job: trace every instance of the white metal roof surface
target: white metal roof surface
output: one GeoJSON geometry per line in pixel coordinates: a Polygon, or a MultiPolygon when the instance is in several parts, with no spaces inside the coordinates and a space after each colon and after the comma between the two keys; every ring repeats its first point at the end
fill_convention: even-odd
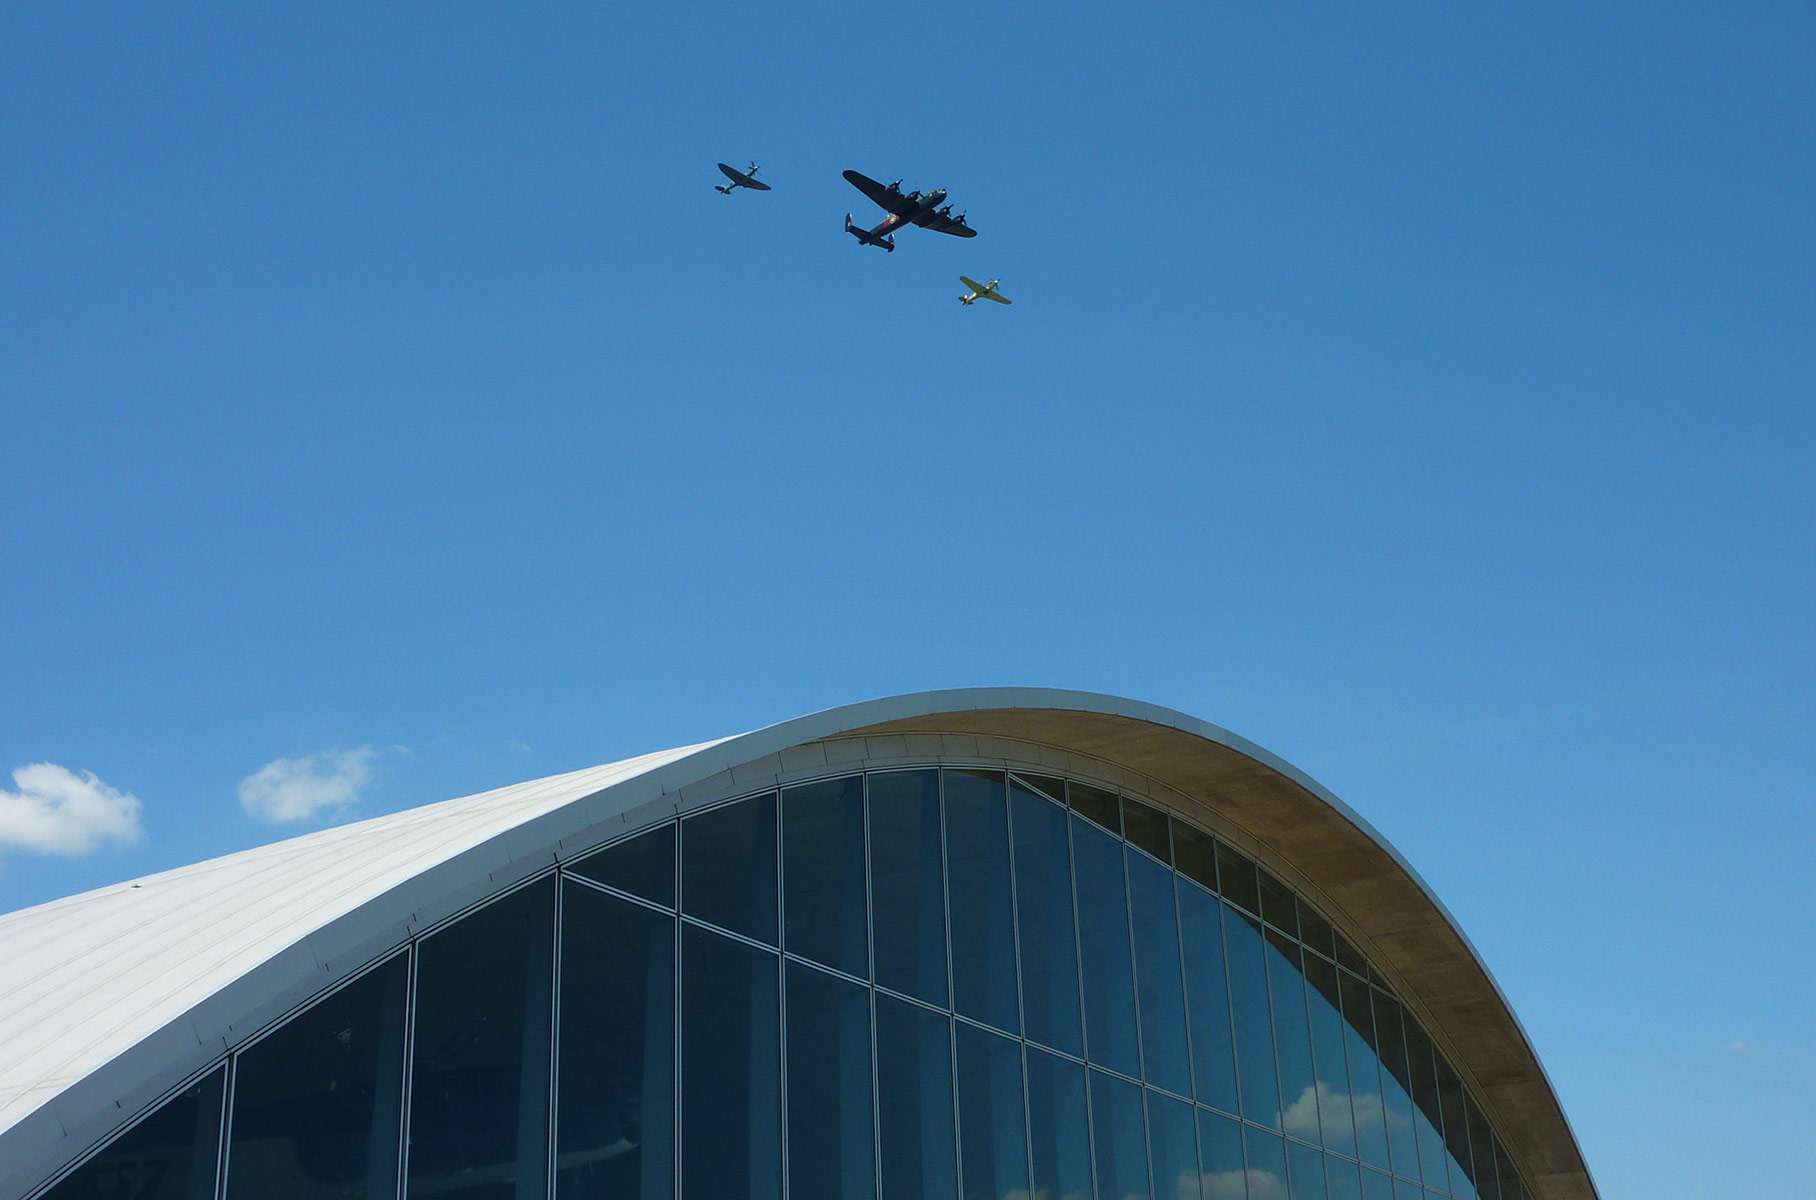
{"type": "Polygon", "coordinates": [[[701,749],[697,746],[651,754],[325,830],[0,916],[0,1133],[66,1088],[299,940],[452,857],[531,819],[701,749]]]}

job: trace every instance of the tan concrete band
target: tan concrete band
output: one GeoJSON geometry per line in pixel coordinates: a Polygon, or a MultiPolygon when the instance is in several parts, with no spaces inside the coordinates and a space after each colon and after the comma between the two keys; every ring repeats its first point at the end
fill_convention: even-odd
{"type": "Polygon", "coordinates": [[[1083,753],[1144,776],[1200,805],[1213,828],[1226,822],[1241,830],[1314,889],[1314,896],[1335,908],[1325,914],[1372,954],[1413,1003],[1479,1097],[1541,1200],[1597,1200],[1597,1193],[1577,1143],[1529,1040],[1471,946],[1416,874],[1360,819],[1312,785],[1227,745],[1176,727],[1103,712],[1016,708],[942,712],[900,718],[846,731],[848,737],[913,733],[967,734],[1015,739],[1083,753]]]}

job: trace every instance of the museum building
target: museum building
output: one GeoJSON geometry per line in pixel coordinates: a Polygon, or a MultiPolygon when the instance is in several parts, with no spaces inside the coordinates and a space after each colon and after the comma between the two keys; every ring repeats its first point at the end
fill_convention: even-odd
{"type": "Polygon", "coordinates": [[[1468,941],[1415,872],[1361,817],[1288,763],[1221,729],[1173,711],[1114,697],[1038,689],[977,689],[916,694],[848,706],[741,735],[375,818],[0,916],[0,1200],[1361,1200],[1596,1200],[1580,1151],[1528,1039],[1468,941]]]}

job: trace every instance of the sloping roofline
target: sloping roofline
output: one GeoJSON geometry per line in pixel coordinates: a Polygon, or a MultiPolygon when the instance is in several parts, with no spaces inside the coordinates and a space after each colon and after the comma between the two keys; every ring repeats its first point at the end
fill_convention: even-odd
{"type": "Polygon", "coordinates": [[[1290,764],[1230,732],[1173,710],[1100,694],[1034,688],[980,688],[921,692],[830,709],[745,734],[534,781],[335,828],[0,916],[0,955],[20,980],[0,1000],[0,1195],[22,1193],[275,1019],[433,925],[487,897],[616,837],[714,800],[849,761],[854,740],[896,757],[909,735],[1002,739],[1081,755],[1151,781],[1167,801],[1221,830],[1238,830],[1247,848],[1297,883],[1395,979],[1477,1092],[1541,1200],[1595,1200],[1597,1195],[1575,1139],[1530,1041],[1468,939],[1414,869],[1361,816],[1290,764]]]}

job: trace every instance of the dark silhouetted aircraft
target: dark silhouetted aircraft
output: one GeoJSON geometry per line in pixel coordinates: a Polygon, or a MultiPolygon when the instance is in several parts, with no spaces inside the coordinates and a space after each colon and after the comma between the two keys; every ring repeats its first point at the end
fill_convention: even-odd
{"type": "Polygon", "coordinates": [[[962,212],[954,218],[949,204],[942,206],[947,194],[943,188],[923,194],[917,191],[901,193],[899,180],[885,186],[853,170],[846,170],[843,177],[890,214],[880,224],[867,231],[855,225],[848,212],[845,227],[861,244],[879,246],[887,251],[894,250],[893,230],[908,224],[967,238],[976,236],[976,231],[969,227],[962,212]]]}
{"type": "Polygon", "coordinates": [[[958,298],[962,305],[970,306],[978,299],[987,299],[1006,305],[1013,303],[1009,299],[1001,295],[995,290],[1000,280],[993,280],[986,284],[981,284],[967,277],[960,275],[961,282],[970,290],[968,294],[958,298]]]}
{"type": "Polygon", "coordinates": [[[728,185],[715,185],[714,189],[720,193],[728,195],[736,188],[741,187],[759,191],[771,190],[770,186],[753,178],[759,169],[758,164],[752,161],[747,172],[741,172],[723,162],[716,164],[723,174],[731,181],[728,185]]]}

